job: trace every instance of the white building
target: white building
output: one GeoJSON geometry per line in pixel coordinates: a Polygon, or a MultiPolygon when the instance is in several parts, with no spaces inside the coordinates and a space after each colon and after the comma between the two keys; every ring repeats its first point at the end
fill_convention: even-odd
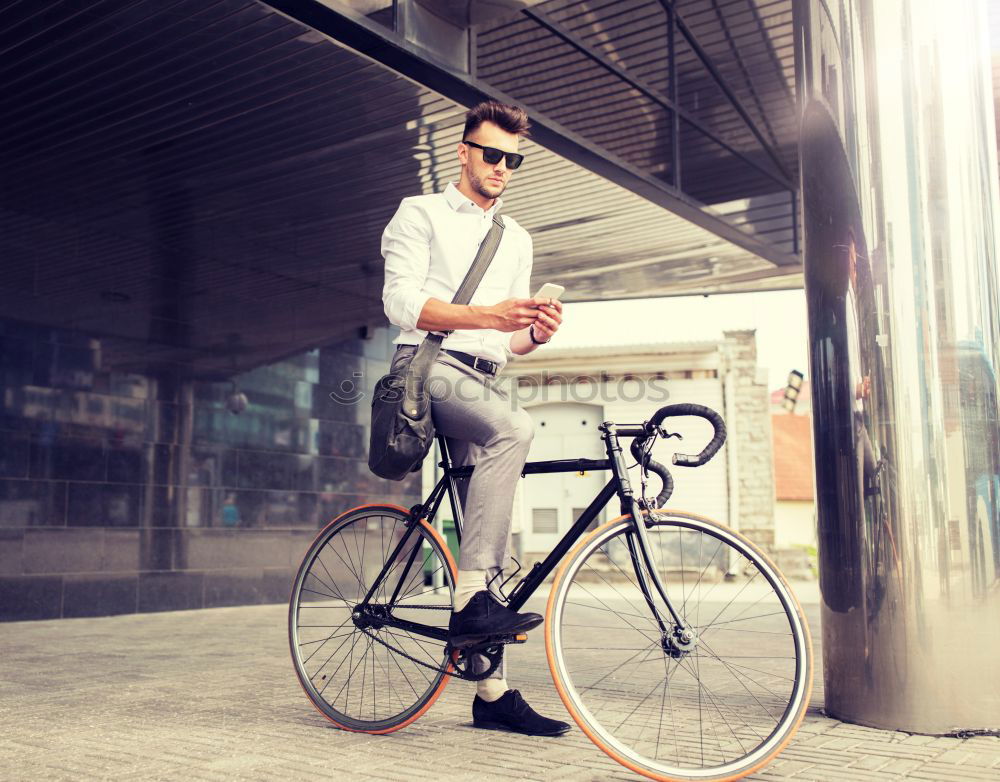
{"type": "MultiPolygon", "coordinates": [[[[669,462],[673,452],[698,453],[710,439],[712,426],[699,418],[671,419],[666,428],[682,433],[684,440],[658,441],[652,455],[672,471],[676,487],[666,506],[705,515],[741,529],[769,548],[773,543],[774,498],[771,470],[771,442],[766,379],[757,371],[754,332],[729,332],[718,342],[648,343],[561,348],[554,345],[511,361],[505,370],[520,405],[529,411],[535,421],[535,435],[528,461],[581,457],[603,458],[605,454],[597,425],[608,420],[621,424],[640,424],[663,405],[684,402],[703,404],[718,411],[728,423],[729,440],[713,461],[700,468],[673,467],[669,462]]],[[[520,548],[529,563],[544,556],[579,516],[609,478],[609,472],[530,474],[521,481],[520,506],[515,511],[515,529],[520,528],[520,548]]],[[[602,521],[620,514],[615,499],[605,509],[602,521]]],[[[651,474],[648,493],[652,498],[660,489],[659,478],[651,474]]],[[[639,489],[639,469],[630,470],[635,490],[639,489]]],[[[635,463],[622,439],[629,465],[635,463]]]]}

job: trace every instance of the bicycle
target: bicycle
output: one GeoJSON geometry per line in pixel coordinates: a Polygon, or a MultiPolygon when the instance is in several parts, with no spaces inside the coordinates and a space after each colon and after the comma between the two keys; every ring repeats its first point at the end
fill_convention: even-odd
{"type": "MultiPolygon", "coordinates": [[[[717,412],[697,404],[666,405],[640,425],[599,424],[607,458],[526,462],[522,475],[609,469],[612,477],[552,550],[503,596],[517,612],[557,567],[547,603],[543,633],[550,670],[561,699],[578,726],[606,754],[637,773],[656,780],[713,780],[739,778],[762,767],[781,751],[797,729],[808,707],[813,668],[809,632],[801,609],[779,571],[755,545],[726,526],[694,514],[661,508],[674,489],[670,470],[650,457],[656,438],[681,437],[661,427],[667,417],[698,416],[713,424],[714,436],[698,456],[674,453],[673,465],[697,468],[713,457],[725,441],[725,425],[717,412]],[[641,492],[635,497],[619,438],[631,438],[630,452],[640,466],[641,492]],[[588,532],[591,523],[614,496],[619,498],[622,515],[588,532]],[[645,498],[649,473],[659,475],[663,485],[654,503],[645,498]]],[[[296,673],[309,699],[328,720],[347,730],[381,734],[404,728],[426,712],[452,677],[478,681],[496,669],[506,644],[525,642],[526,636],[492,637],[466,650],[451,649],[447,632],[457,568],[448,547],[432,524],[445,493],[449,497],[460,540],[463,512],[456,498],[456,481],[471,474],[475,466],[451,466],[444,438],[438,435],[444,473],[424,502],[407,509],[393,504],[365,505],[346,511],[322,530],[307,552],[293,584],[289,613],[289,640],[296,673]]]]}

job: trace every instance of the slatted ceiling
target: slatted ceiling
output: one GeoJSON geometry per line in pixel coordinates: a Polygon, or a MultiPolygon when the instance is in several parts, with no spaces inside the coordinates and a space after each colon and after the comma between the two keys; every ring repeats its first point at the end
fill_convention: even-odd
{"type": "MultiPolygon", "coordinates": [[[[666,60],[666,16],[659,2],[643,2],[628,9],[625,3],[617,2],[613,4],[604,4],[594,13],[573,13],[577,9],[597,7],[592,3],[576,3],[564,9],[554,8],[548,3],[537,6],[565,24],[595,49],[614,61],[627,67],[629,72],[646,79],[663,92],[667,91],[669,77],[666,60]],[[608,15],[602,19],[601,12],[608,15]]],[[[681,85],[682,100],[693,91],[700,81],[702,92],[708,84],[714,85],[701,63],[683,40],[678,40],[678,66],[682,76],[681,85]]],[[[739,129],[741,139],[746,137],[746,126],[721,94],[716,102],[726,109],[730,123],[739,129]]],[[[507,48],[502,38],[495,42],[495,56],[507,48]]],[[[713,130],[724,131],[722,126],[713,125],[713,130]]]]}
{"type": "MultiPolygon", "coordinates": [[[[573,48],[553,37],[547,44],[536,21],[524,18],[483,33],[479,38],[480,72],[484,79],[545,113],[629,162],[670,182],[670,130],[669,113],[573,48]],[[605,92],[599,102],[587,100],[594,90],[605,92]],[[585,108],[574,112],[574,101],[585,108]]],[[[608,59],[665,93],[669,91],[666,52],[666,17],[661,5],[653,0],[608,3],[555,1],[534,6],[608,59]]],[[[681,187],[703,203],[731,200],[735,194],[746,196],[774,192],[774,181],[708,138],[685,122],[680,143],[691,185],[681,187]]],[[[770,161],[742,119],[683,38],[678,36],[677,57],[681,103],[734,147],[769,165],[770,161]]],[[[759,110],[767,104],[753,93],[754,103],[759,110]]],[[[788,95],[780,94],[778,99],[789,104],[788,95]]]]}
{"type": "Polygon", "coordinates": [[[711,0],[678,0],[676,4],[701,45],[709,54],[728,83],[760,128],[770,125],[777,140],[776,147],[785,166],[794,173],[797,169],[797,119],[794,100],[794,61],[792,7],[790,0],[711,0]]]}
{"type": "MultiPolygon", "coordinates": [[[[103,337],[106,358],[134,368],[191,361],[202,375],[233,373],[231,334],[240,334],[236,368],[248,368],[351,333],[360,323],[382,321],[380,234],[403,195],[438,191],[458,174],[454,152],[464,109],[300,27],[260,3],[184,0],[168,4],[111,0],[89,5],[84,15],[64,5],[36,12],[30,27],[38,36],[4,55],[0,103],[17,109],[14,123],[0,127],[5,189],[0,195],[0,306],[5,316],[60,327],[76,326],[103,337]],[[116,305],[102,300],[101,290],[124,292],[131,300],[116,305]]],[[[594,269],[571,287],[566,300],[601,297],[624,279],[644,296],[671,292],[671,285],[712,275],[703,260],[712,255],[731,263],[727,270],[773,271],[773,266],[529,141],[523,145],[529,160],[506,195],[507,210],[533,233],[536,253],[535,283],[572,270],[594,269]],[[630,265],[625,273],[600,271],[617,260],[630,265]]],[[[635,145],[616,128],[613,112],[594,112],[592,92],[569,109],[594,123],[604,136],[635,145]]],[[[0,4],[0,31],[9,30],[29,5],[0,4]]],[[[634,97],[610,83],[606,91],[628,104],[634,97]]]]}

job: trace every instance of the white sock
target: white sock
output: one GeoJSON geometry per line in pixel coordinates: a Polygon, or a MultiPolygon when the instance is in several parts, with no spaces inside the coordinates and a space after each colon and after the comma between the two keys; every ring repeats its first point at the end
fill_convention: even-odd
{"type": "Polygon", "coordinates": [[[505,679],[498,679],[488,678],[477,682],[477,694],[483,701],[492,702],[498,700],[509,689],[505,679]]]}
{"type": "Polygon", "coordinates": [[[453,610],[456,612],[462,610],[476,593],[485,590],[486,572],[482,570],[458,570],[458,577],[455,589],[454,604],[453,610]]]}

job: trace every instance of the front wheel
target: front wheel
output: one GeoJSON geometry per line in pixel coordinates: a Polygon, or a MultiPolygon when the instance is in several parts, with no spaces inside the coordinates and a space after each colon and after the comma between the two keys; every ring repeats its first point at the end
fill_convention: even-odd
{"type": "Polygon", "coordinates": [[[642,558],[632,517],[624,515],[593,531],[572,551],[555,577],[546,612],[545,639],[550,668],[561,698],[578,725],[604,752],[630,769],[655,780],[716,780],[740,778],[762,767],[783,749],[801,722],[808,705],[813,669],[811,644],[803,612],[776,568],[751,542],[723,525],[689,513],[657,511],[657,519],[647,526],[651,558],[688,633],[679,632],[658,593],[651,598],[661,622],[650,607],[635,566],[642,558]]]}

